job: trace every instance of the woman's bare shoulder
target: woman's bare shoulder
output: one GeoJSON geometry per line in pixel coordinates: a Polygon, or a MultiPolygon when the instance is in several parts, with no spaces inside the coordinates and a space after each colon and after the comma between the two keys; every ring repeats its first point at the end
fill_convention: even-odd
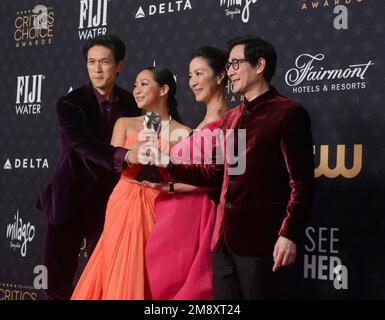
{"type": "Polygon", "coordinates": [[[173,122],[173,126],[172,124],[171,129],[178,129],[188,131],[186,132],[191,133],[192,131],[192,129],[191,128],[187,126],[182,124],[179,122],[175,120],[173,122]]]}
{"type": "Polygon", "coordinates": [[[135,128],[139,126],[143,123],[143,116],[138,116],[140,117],[122,117],[117,120],[115,126],[120,126],[126,128],[135,128]]]}
{"type": "Polygon", "coordinates": [[[172,125],[170,125],[170,129],[171,133],[170,140],[173,141],[177,141],[184,138],[188,137],[191,134],[192,130],[192,129],[187,126],[184,125],[175,120],[174,120],[172,125]]]}

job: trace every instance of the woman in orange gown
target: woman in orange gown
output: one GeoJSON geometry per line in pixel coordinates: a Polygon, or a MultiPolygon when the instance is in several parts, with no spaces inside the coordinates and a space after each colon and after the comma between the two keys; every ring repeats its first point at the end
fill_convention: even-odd
{"type": "MultiPolygon", "coordinates": [[[[154,225],[154,203],[159,191],[147,187],[135,180],[142,169],[149,168],[137,164],[130,166],[121,172],[121,177],[110,197],[107,207],[104,229],[97,245],[79,280],[71,299],[76,300],[106,299],[110,300],[131,299],[147,299],[151,298],[146,270],[145,255],[145,248],[148,237],[154,225]]],[[[176,129],[181,129],[179,138],[186,138],[192,130],[177,121],[179,119],[176,109],[176,84],[172,73],[164,67],[157,66],[142,70],[137,76],[133,93],[138,106],[148,112],[159,112],[162,122],[158,142],[163,141],[167,143],[160,143],[167,146],[176,142],[170,139],[170,132],[176,129]]],[[[138,136],[144,128],[144,116],[131,118],[121,118],[116,122],[111,143],[116,146],[123,146],[130,149],[138,143],[138,136]]]]}

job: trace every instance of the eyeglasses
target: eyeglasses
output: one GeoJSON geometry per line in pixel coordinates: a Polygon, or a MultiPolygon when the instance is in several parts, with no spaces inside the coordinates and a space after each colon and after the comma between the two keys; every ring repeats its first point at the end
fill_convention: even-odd
{"type": "Polygon", "coordinates": [[[247,59],[233,59],[232,62],[227,62],[225,66],[225,69],[228,71],[230,68],[232,66],[234,70],[238,70],[239,68],[240,62],[245,61],[247,61],[247,59]]]}

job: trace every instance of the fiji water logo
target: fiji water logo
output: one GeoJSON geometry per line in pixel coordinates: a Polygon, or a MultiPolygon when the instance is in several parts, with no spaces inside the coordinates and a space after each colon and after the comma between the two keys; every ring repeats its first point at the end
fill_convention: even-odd
{"type": "Polygon", "coordinates": [[[78,33],[79,39],[82,40],[93,38],[101,35],[105,35],[107,31],[107,18],[108,4],[109,0],[80,0],[79,30],[78,33]]]}
{"type": "Polygon", "coordinates": [[[241,15],[242,22],[246,23],[249,21],[250,13],[250,5],[252,4],[256,4],[258,0],[220,0],[220,7],[225,6],[226,8],[225,10],[226,16],[230,16],[233,20],[234,15],[241,15]]]}
{"type": "Polygon", "coordinates": [[[135,15],[135,19],[145,18],[149,16],[174,13],[183,12],[187,10],[192,10],[192,6],[190,0],[179,0],[175,1],[172,1],[155,4],[151,4],[145,7],[146,6],[140,6],[137,11],[135,15]]]}
{"type": "Polygon", "coordinates": [[[19,215],[19,211],[18,209],[14,217],[14,221],[7,225],[6,238],[9,239],[10,248],[16,250],[20,250],[21,257],[25,257],[27,253],[27,244],[31,242],[34,238],[35,234],[35,226],[28,221],[27,223],[23,223],[22,219],[19,215]]]}
{"type": "Polygon", "coordinates": [[[27,75],[17,76],[16,91],[15,111],[17,115],[32,114],[40,114],[42,105],[42,90],[43,82],[45,79],[45,75],[41,74],[34,75],[27,75]]]}

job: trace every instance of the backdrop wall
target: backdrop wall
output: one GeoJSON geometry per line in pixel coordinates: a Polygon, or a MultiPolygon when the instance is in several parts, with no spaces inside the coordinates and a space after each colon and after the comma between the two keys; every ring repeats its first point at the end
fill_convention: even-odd
{"type": "MultiPolygon", "coordinates": [[[[385,171],[384,52],[384,1],[376,0],[178,0],[151,0],[139,1],[117,0],[46,0],[40,1],[24,0],[0,1],[0,81],[0,300],[43,299],[43,293],[34,284],[42,259],[45,217],[33,207],[37,197],[55,166],[59,151],[57,126],[54,111],[57,98],[89,81],[81,51],[86,39],[108,32],[120,36],[127,45],[126,68],[119,77],[119,85],[131,91],[137,71],[154,63],[168,66],[177,76],[180,113],[187,124],[194,127],[204,115],[204,106],[196,103],[188,87],[188,63],[191,52],[199,46],[208,45],[226,48],[226,41],[236,36],[250,34],[265,38],[274,44],[279,55],[278,68],[272,84],[283,94],[300,101],[311,115],[316,165],[316,195],[312,217],[299,248],[298,260],[287,283],[291,298],[309,298],[314,299],[385,298],[385,257],[383,253],[385,224],[385,171]],[[347,29],[337,29],[344,24],[344,11],[332,12],[338,4],[346,7],[347,29]],[[340,266],[337,277],[333,270],[336,265],[340,266]]],[[[235,106],[241,99],[228,92],[229,104],[235,106]]],[[[80,252],[80,263],[85,264],[84,251],[80,252]]]]}

